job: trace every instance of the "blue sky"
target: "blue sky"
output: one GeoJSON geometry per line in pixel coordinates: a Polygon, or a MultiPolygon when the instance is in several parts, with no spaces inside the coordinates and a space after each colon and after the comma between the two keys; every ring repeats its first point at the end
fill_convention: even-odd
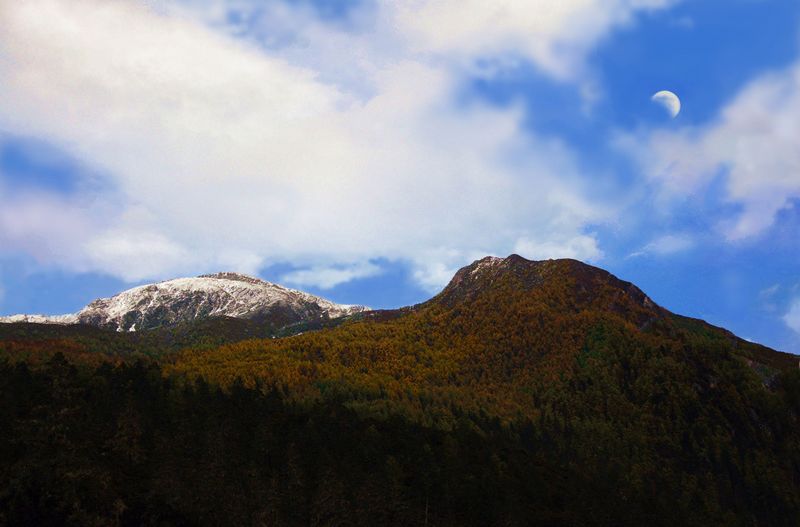
{"type": "Polygon", "coordinates": [[[800,353],[800,13],[798,2],[781,0],[456,2],[450,0],[301,2],[226,0],[168,2],[155,8],[133,0],[102,8],[100,0],[36,0],[0,9],[0,92],[0,314],[73,312],[93,299],[145,282],[221,270],[243,271],[344,302],[391,308],[423,301],[441,288],[456,269],[483,255],[519,253],[532,259],[575,256],[632,281],[669,310],[701,318],[778,349],[800,353]],[[674,120],[649,97],[664,88],[681,96],[682,112],[674,120]]]}

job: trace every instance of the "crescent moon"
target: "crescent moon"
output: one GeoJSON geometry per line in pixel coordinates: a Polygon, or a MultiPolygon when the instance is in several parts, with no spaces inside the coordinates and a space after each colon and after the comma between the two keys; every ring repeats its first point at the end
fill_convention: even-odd
{"type": "Polygon", "coordinates": [[[673,119],[681,112],[681,101],[675,93],[666,90],[662,90],[654,94],[651,98],[651,100],[663,106],[668,112],[673,119]]]}

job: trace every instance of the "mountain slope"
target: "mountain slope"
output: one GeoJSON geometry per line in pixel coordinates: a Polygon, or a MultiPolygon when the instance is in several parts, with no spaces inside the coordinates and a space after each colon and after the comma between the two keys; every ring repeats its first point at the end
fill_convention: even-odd
{"type": "MultiPolygon", "coordinates": [[[[465,416],[484,416],[536,438],[530,449],[547,452],[546,466],[556,465],[570,488],[584,487],[584,491],[565,497],[571,511],[587,506],[610,516],[598,516],[595,524],[638,524],[660,518],[663,524],[700,525],[795,525],[800,519],[800,381],[796,357],[743,341],[724,330],[667,312],[634,286],[598,268],[572,260],[532,262],[514,256],[504,259],[483,259],[459,271],[442,293],[425,303],[404,310],[371,313],[332,329],[269,341],[246,341],[212,350],[184,351],[165,369],[172,374],[228,386],[276,386],[299,401],[339,400],[365,418],[387,419],[396,414],[412,422],[444,430],[457,429],[465,416]]],[[[591,524],[592,511],[577,524],[591,524]]]]}
{"type": "MultiPolygon", "coordinates": [[[[128,361],[112,369],[70,349],[68,341],[47,344],[64,352],[16,365],[32,342],[15,341],[0,366],[0,421],[0,450],[15,463],[3,468],[0,508],[19,523],[43,513],[101,524],[124,509],[125,523],[324,525],[673,525],[800,525],[800,374],[795,357],[742,341],[723,329],[667,312],[634,286],[602,270],[573,260],[534,262],[513,256],[503,259],[483,259],[461,270],[441,294],[422,304],[393,311],[368,312],[336,321],[336,326],[285,338],[254,339],[216,347],[206,345],[165,356],[149,366],[128,361]]],[[[133,335],[103,332],[122,339],[133,335]]]]}
{"type": "Polygon", "coordinates": [[[574,260],[529,261],[514,255],[504,259],[482,259],[459,271],[444,291],[426,303],[400,310],[367,313],[334,329],[282,339],[244,342],[208,351],[184,352],[173,367],[177,373],[201,374],[224,385],[239,376],[249,382],[261,379],[283,382],[285,377],[301,391],[317,392],[321,383],[341,383],[362,387],[374,395],[375,386],[383,386],[378,392],[425,392],[449,399],[461,407],[492,408],[494,413],[537,415],[537,409],[529,403],[531,391],[574,377],[585,366],[600,362],[604,368],[619,368],[614,359],[628,365],[634,356],[648,366],[659,357],[690,367],[716,368],[724,362],[745,370],[758,382],[769,383],[782,371],[797,369],[797,357],[744,341],[719,328],[671,313],[657,305],[637,288],[605,271],[574,260]]]}
{"type": "Polygon", "coordinates": [[[339,305],[319,297],[258,279],[235,273],[219,273],[192,278],[182,278],[137,287],[108,298],[95,300],[75,315],[66,315],[51,317],[20,315],[0,318],[1,323],[27,322],[61,324],[84,324],[119,331],[138,331],[170,326],[207,318],[224,317],[252,320],[263,323],[273,329],[302,322],[322,321],[356,313],[366,310],[363,306],[339,305]]]}
{"type": "Polygon", "coordinates": [[[539,309],[554,310],[568,317],[576,314],[614,316],[641,331],[671,339],[688,336],[701,337],[725,343],[735,352],[756,365],[761,365],[774,372],[798,367],[798,356],[773,350],[764,346],[741,339],[729,331],[698,320],[672,313],[656,304],[634,284],[621,280],[605,270],[571,259],[539,261],[529,261],[517,255],[512,255],[507,258],[486,257],[458,271],[446,288],[423,306],[440,306],[457,309],[460,314],[467,305],[478,316],[496,319],[501,318],[495,312],[511,317],[519,307],[528,310],[538,303],[539,309]],[[510,302],[503,299],[513,298],[517,299],[510,302]]]}

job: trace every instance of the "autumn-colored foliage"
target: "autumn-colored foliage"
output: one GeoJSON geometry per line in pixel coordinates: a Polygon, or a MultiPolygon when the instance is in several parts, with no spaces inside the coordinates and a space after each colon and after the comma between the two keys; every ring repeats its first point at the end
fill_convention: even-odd
{"type": "Polygon", "coordinates": [[[148,354],[148,362],[135,362],[119,352],[109,354],[117,364],[99,363],[94,348],[100,340],[8,339],[0,341],[1,451],[4,487],[0,491],[0,523],[341,525],[800,525],[800,376],[795,357],[745,342],[723,330],[666,312],[632,285],[576,261],[529,262],[514,256],[502,261],[486,260],[460,271],[448,288],[427,303],[394,312],[369,313],[327,329],[279,338],[252,339],[216,346],[205,340],[178,353],[148,354]]]}
{"type": "Polygon", "coordinates": [[[679,362],[682,368],[691,368],[695,362],[729,361],[746,370],[747,359],[756,359],[767,377],[782,367],[794,367],[794,361],[736,338],[720,329],[670,314],[649,301],[640,290],[599,270],[571,260],[542,262],[539,267],[520,259],[500,268],[457,278],[444,292],[427,303],[402,313],[350,322],[332,330],[302,334],[290,338],[244,341],[213,349],[183,351],[167,366],[167,372],[206,379],[224,386],[239,378],[248,387],[258,382],[278,386],[297,398],[319,398],[325,391],[341,389],[358,396],[351,404],[381,412],[398,400],[402,411],[433,418],[426,409],[435,406],[443,410],[434,414],[446,420],[446,408],[457,406],[468,411],[487,411],[506,419],[520,415],[536,419],[543,409],[535,402],[544,394],[565,386],[579,373],[641,363],[643,367],[663,356],[679,362]],[[718,348],[723,349],[718,357],[711,352],[718,348]]]}

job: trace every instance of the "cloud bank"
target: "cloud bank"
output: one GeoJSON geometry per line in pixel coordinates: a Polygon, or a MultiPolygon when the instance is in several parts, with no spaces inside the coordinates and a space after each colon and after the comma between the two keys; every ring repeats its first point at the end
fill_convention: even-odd
{"type": "Polygon", "coordinates": [[[574,153],[558,141],[538,137],[521,127],[521,108],[498,108],[459,101],[460,82],[474,60],[516,54],[559,79],[578,79],[585,53],[612,28],[630,22],[635,13],[669,6],[668,0],[553,0],[489,2],[420,1],[379,2],[365,6],[354,29],[320,23],[308,6],[240,1],[152,4],[129,0],[31,0],[0,4],[0,132],[43,139],[75,157],[105,180],[101,190],[80,196],[0,194],[0,236],[6,249],[34,254],[42,262],[79,271],[101,271],[132,281],[224,269],[254,272],[272,263],[289,262],[304,268],[285,276],[293,284],[327,286],[378,272],[370,262],[378,258],[409,262],[418,282],[431,290],[441,286],[454,268],[477,256],[515,252],[538,258],[562,256],[596,260],[603,253],[590,227],[608,216],[609,207],[591,198],[590,180],[577,167],[574,153]]]}

